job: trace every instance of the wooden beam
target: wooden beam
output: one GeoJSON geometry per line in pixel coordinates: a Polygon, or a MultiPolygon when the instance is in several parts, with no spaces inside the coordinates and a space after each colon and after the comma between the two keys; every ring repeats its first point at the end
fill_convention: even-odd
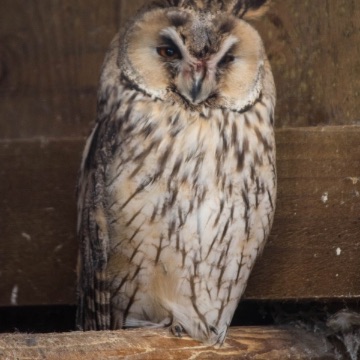
{"type": "Polygon", "coordinates": [[[165,329],[153,330],[139,329],[108,332],[81,332],[50,334],[6,334],[0,335],[0,358],[5,359],[30,359],[45,358],[49,360],[79,360],[84,359],[88,360],[124,358],[131,359],[170,359],[174,360],[191,359],[212,359],[219,358],[223,359],[272,360],[286,359],[309,360],[326,360],[335,359],[332,347],[323,335],[311,333],[295,328],[272,328],[251,327],[243,328],[230,328],[226,343],[220,348],[215,348],[211,346],[205,346],[187,337],[176,338],[165,329]]]}
{"type": "MultiPolygon", "coordinates": [[[[353,299],[360,297],[360,127],[342,127],[277,129],[278,200],[274,226],[268,243],[251,276],[245,298],[260,300],[315,299],[353,299]]],[[[75,198],[75,185],[84,139],[51,139],[27,141],[0,141],[0,226],[2,238],[0,245],[0,305],[74,304],[75,300],[75,270],[77,247],[75,232],[76,213],[75,198]]]]}

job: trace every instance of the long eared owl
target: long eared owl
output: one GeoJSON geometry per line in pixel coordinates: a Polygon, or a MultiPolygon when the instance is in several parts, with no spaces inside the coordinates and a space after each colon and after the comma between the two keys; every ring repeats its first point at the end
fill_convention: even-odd
{"type": "Polygon", "coordinates": [[[78,302],[77,325],[82,330],[115,329],[133,327],[169,327],[177,337],[183,332],[208,344],[222,344],[234,312],[243,293],[256,258],[263,248],[271,227],[275,207],[276,187],[274,124],[275,89],[271,71],[260,36],[247,20],[261,16],[268,4],[267,0],[160,0],[148,3],[113,40],[103,65],[98,96],[97,122],[85,146],[78,186],[78,231],[80,242],[78,269],[78,302]]]}

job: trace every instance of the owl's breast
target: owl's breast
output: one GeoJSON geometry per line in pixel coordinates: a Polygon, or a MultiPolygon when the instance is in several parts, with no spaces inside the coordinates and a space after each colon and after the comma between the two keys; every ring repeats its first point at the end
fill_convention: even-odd
{"type": "MultiPolygon", "coordinates": [[[[208,111],[207,116],[185,112],[159,102],[154,104],[148,108],[146,103],[139,101],[123,121],[119,135],[118,146],[114,159],[107,171],[107,189],[109,208],[108,214],[113,228],[114,237],[113,246],[119,246],[118,242],[128,238],[132,239],[133,246],[137,246],[140,238],[139,231],[147,239],[144,244],[151,242],[158,243],[159,239],[166,239],[167,246],[179,251],[181,247],[204,253],[215,251],[216,237],[224,244],[235,236],[239,238],[256,238],[256,242],[260,243],[268,232],[262,229],[270,227],[275,205],[276,181],[274,136],[268,108],[261,104],[251,112],[243,114],[221,110],[208,111]]],[[[236,249],[235,256],[242,252],[244,239],[236,249]]],[[[157,251],[155,245],[148,248],[151,254],[157,251]]]]}
{"type": "MultiPolygon", "coordinates": [[[[211,322],[220,321],[220,313],[231,313],[245,287],[246,281],[258,253],[262,248],[270,228],[274,211],[276,186],[273,131],[269,120],[260,119],[260,113],[241,114],[219,110],[209,112],[207,117],[163,109],[159,105],[147,113],[140,103],[137,111],[124,122],[116,155],[107,172],[108,219],[111,226],[111,245],[113,253],[110,262],[110,272],[139,279],[138,284],[152,301],[146,300],[147,312],[154,313],[154,307],[148,305],[160,297],[165,308],[175,301],[183,306],[196,297],[208,313],[211,322]],[[233,305],[227,308],[224,303],[233,305]]],[[[225,315],[223,322],[227,322],[230,315],[225,315]]],[[[192,303],[195,310],[197,305],[192,303]]]]}

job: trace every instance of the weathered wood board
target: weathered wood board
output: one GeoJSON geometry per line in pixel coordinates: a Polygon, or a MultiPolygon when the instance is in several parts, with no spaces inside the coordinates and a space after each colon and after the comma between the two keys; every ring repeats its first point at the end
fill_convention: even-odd
{"type": "MultiPolygon", "coordinates": [[[[96,93],[99,70],[109,43],[118,29],[144,0],[108,0],[104,2],[95,0],[31,0],[2,0],[0,15],[0,138],[27,138],[37,136],[82,136],[88,132],[89,126],[95,115],[96,93]]],[[[360,2],[356,0],[274,0],[270,13],[255,25],[261,30],[272,65],[278,90],[277,126],[305,126],[321,124],[359,124],[360,74],[360,2]]]]}
{"type": "Polygon", "coordinates": [[[168,330],[151,330],[141,329],[110,332],[79,332],[56,334],[0,334],[0,358],[5,359],[37,359],[58,360],[62,359],[73,360],[90,360],[123,358],[130,359],[167,359],[171,360],[196,359],[220,359],[273,360],[285,359],[308,360],[336,360],[334,350],[329,342],[321,335],[317,335],[293,328],[271,328],[249,327],[247,328],[230,328],[227,340],[221,348],[203,345],[187,337],[179,339],[171,335],[168,330]]]}
{"type": "Polygon", "coordinates": [[[258,22],[257,26],[264,39],[265,45],[273,70],[278,93],[277,111],[278,117],[278,126],[298,126],[360,124],[359,108],[360,94],[360,41],[360,2],[356,0],[274,0],[272,8],[264,20],[258,22]]]}
{"type": "MultiPolygon", "coordinates": [[[[360,298],[360,127],[338,127],[286,129],[277,131],[278,201],[273,231],[265,250],[254,269],[245,297],[249,299],[279,300],[294,299],[351,299],[360,298]]],[[[75,300],[75,270],[77,246],[75,234],[76,213],[75,206],[75,185],[84,139],[55,139],[46,141],[0,141],[0,230],[2,237],[0,244],[0,305],[74,304],[75,300]]]]}
{"type": "Polygon", "coordinates": [[[0,247],[0,304],[4,305],[13,303],[24,304],[65,304],[74,302],[76,250],[77,246],[75,237],[76,217],[75,197],[77,173],[83,144],[82,140],[62,140],[52,141],[24,141],[4,142],[0,144],[0,229],[1,236],[0,247]]]}
{"type": "Polygon", "coordinates": [[[278,200],[274,224],[270,238],[262,257],[254,269],[246,294],[248,298],[260,299],[351,298],[360,296],[360,127],[355,127],[285,129],[277,132],[278,200]]]}

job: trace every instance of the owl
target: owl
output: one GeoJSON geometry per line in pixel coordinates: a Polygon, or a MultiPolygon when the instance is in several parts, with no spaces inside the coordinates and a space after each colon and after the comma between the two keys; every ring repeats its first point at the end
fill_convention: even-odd
{"type": "Polygon", "coordinates": [[[117,329],[135,327],[168,327],[175,336],[186,333],[193,338],[207,344],[222,344],[256,259],[263,248],[272,224],[276,197],[276,182],[274,124],[275,89],[270,66],[259,33],[246,21],[262,15],[268,5],[267,0],[159,0],[147,4],[113,40],[103,65],[98,96],[97,121],[85,145],[78,184],[78,231],[79,241],[77,326],[83,330],[117,329]]]}

